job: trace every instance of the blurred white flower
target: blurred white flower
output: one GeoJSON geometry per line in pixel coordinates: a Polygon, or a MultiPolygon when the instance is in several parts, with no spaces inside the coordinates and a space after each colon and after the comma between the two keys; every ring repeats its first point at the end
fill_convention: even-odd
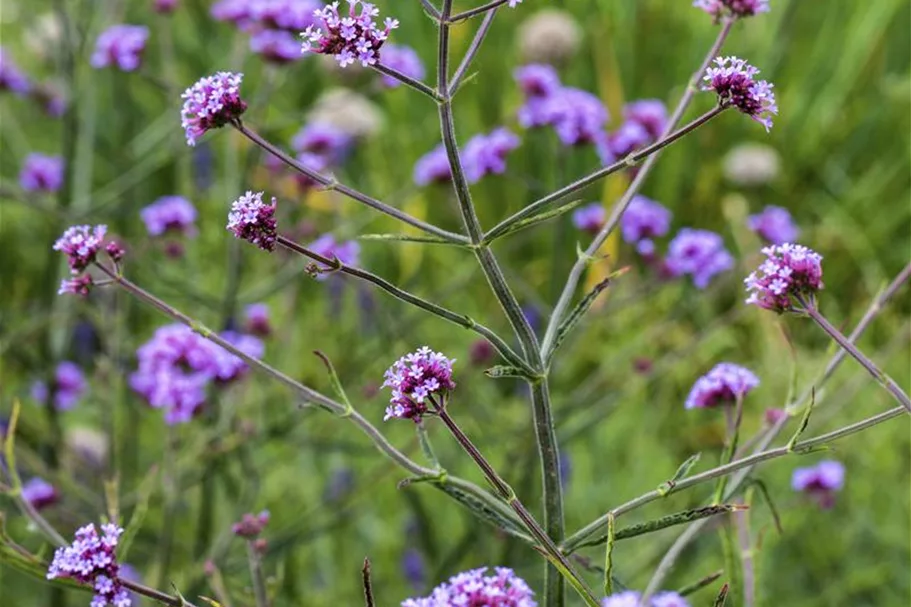
{"type": "Polygon", "coordinates": [[[777,177],[780,171],[780,157],[777,151],[769,145],[754,143],[745,143],[737,146],[730,150],[723,160],[723,169],[725,177],[732,183],[742,186],[756,186],[768,184],[777,177]]]}
{"type": "Polygon", "coordinates": [[[106,465],[109,452],[109,440],[105,433],[86,427],[76,427],[66,431],[64,440],[68,456],[64,459],[75,468],[103,469],[106,465]]]}
{"type": "Polygon", "coordinates": [[[518,39],[519,50],[524,63],[544,63],[557,64],[564,63],[573,57],[579,49],[581,41],[581,30],[575,19],[567,12],[555,9],[546,9],[537,12],[524,21],[519,28],[518,39]]]}
{"type": "Polygon", "coordinates": [[[318,98],[308,115],[309,120],[313,122],[330,124],[354,137],[367,137],[374,134],[382,127],[384,119],[379,108],[367,98],[352,90],[343,88],[335,88],[327,91],[318,98]]]}
{"type": "Polygon", "coordinates": [[[62,39],[63,32],[59,17],[54,13],[49,12],[39,15],[23,33],[24,43],[30,52],[43,60],[47,60],[53,57],[62,39]]]}

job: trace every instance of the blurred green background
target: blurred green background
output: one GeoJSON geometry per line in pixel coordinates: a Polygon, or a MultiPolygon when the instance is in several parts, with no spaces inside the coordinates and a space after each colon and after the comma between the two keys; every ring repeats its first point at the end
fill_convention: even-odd
{"type": "MultiPolygon", "coordinates": [[[[23,399],[19,462],[25,476],[40,475],[61,488],[64,497],[46,515],[65,535],[104,512],[104,480],[116,478],[121,510],[129,516],[151,471],[149,510],[128,560],[151,586],[212,596],[202,568],[207,558],[217,563],[237,604],[251,604],[243,545],[230,535],[230,524],[247,511],[271,510],[266,568],[274,578],[277,605],[361,605],[360,566],[370,556],[379,605],[393,605],[468,567],[512,566],[540,592],[539,555],[489,528],[430,486],[395,487],[404,475],[343,421],[298,406],[293,394],[256,374],[218,398],[207,417],[171,429],[125,385],[136,347],[168,320],[119,292],[98,289],[88,301],[55,295],[65,264],[49,247],[67,224],[106,223],[129,247],[126,276],[211,327],[227,326],[249,302],[268,302],[277,332],[266,344],[266,361],[319,390],[330,391],[317,349],[331,357],[359,411],[380,426],[383,413],[382,373],[395,358],[425,343],[458,359],[453,414],[535,513],[539,508],[539,480],[528,403],[518,382],[488,379],[468,356],[474,336],[348,279],[315,282],[303,272],[304,262],[279,253],[269,256],[230,237],[223,227],[230,202],[248,188],[280,197],[282,225],[303,235],[332,231],[338,238],[401,230],[393,221],[331,194],[299,195],[290,183],[261,169],[262,156],[233,131],[210,132],[196,150],[186,147],[179,124],[180,92],[201,76],[224,68],[244,72],[245,122],[282,146],[302,126],[317,97],[339,85],[366,95],[383,121],[337,173],[342,181],[451,230],[461,226],[449,188],[411,186],[413,162],[440,141],[434,103],[409,89],[379,90],[372,75],[340,74],[313,56],[286,67],[269,66],[246,50],[247,36],[208,17],[208,2],[183,0],[173,16],[152,13],[151,2],[59,1],[73,22],[74,64],[61,59],[68,40],[51,29],[54,2],[4,0],[0,6],[0,44],[32,78],[56,82],[71,100],[71,116],[49,119],[36,104],[8,94],[0,95],[0,265],[2,269],[0,413],[8,415],[14,398],[23,399]],[[147,236],[138,211],[161,195],[185,195],[200,209],[199,234],[175,260],[147,236]],[[117,22],[145,24],[152,30],[142,70],[133,74],[89,68],[88,58],[98,32],[117,22]],[[89,373],[91,390],[78,408],[54,418],[28,398],[29,385],[62,360],[77,360],[89,373]],[[26,153],[71,154],[72,190],[64,199],[21,196],[15,179],[26,153]],[[107,447],[107,456],[92,463],[72,449],[72,436],[87,428],[107,447]],[[402,569],[409,548],[420,553],[425,581],[415,587],[402,569]]],[[[719,361],[732,361],[753,368],[763,383],[746,401],[745,435],[761,429],[765,409],[785,404],[793,371],[804,390],[833,354],[829,341],[812,323],[744,307],[741,280],[756,263],[759,240],[745,228],[745,216],[771,203],[789,208],[803,231],[800,241],[825,255],[825,288],[820,307],[834,324],[850,330],[880,288],[903,268],[911,253],[909,5],[900,0],[808,2],[772,0],[772,12],[737,24],[723,52],[748,58],[775,85],[781,112],[770,134],[746,118],[729,112],[666,151],[642,192],[674,211],[673,230],[689,226],[719,231],[739,262],[703,292],[682,281],[659,283],[623,242],[610,241],[611,258],[633,266],[562,350],[551,381],[561,449],[569,463],[566,505],[569,532],[666,480],[684,458],[702,451],[701,470],[715,465],[724,424],[717,411],[685,411],[682,403],[693,381],[719,361]],[[724,176],[724,154],[746,141],[767,144],[780,155],[780,172],[762,186],[739,187],[724,176]],[[635,372],[636,362],[648,360],[650,372],[635,372]]],[[[754,538],[759,605],[903,606],[909,597],[909,422],[904,418],[836,443],[833,453],[775,460],[757,470],[781,511],[784,534],[775,532],[769,510],[756,500],[749,516],[754,538]],[[847,466],[846,485],[833,510],[823,511],[790,490],[790,472],[823,457],[836,457],[847,466]]],[[[596,92],[618,118],[624,101],[658,97],[673,105],[716,34],[710,19],[685,0],[526,2],[516,10],[502,10],[454,107],[460,140],[504,123],[523,135],[505,176],[485,179],[473,189],[480,219],[487,227],[598,164],[593,149],[559,150],[552,132],[521,132],[513,116],[522,99],[510,73],[522,61],[517,42],[522,22],[546,5],[570,11],[582,30],[580,51],[559,68],[564,83],[596,92]]],[[[365,240],[360,264],[429,299],[470,315],[508,336],[509,327],[468,251],[365,240]]],[[[583,236],[557,221],[524,231],[494,246],[518,297],[545,321],[583,236]]],[[[894,406],[851,359],[846,361],[820,396],[807,435],[822,433],[894,406]]],[[[904,387],[909,387],[909,291],[905,288],[871,326],[859,345],[904,387]]],[[[681,527],[617,544],[614,574],[629,587],[641,589],[681,527]]],[[[712,527],[684,552],[666,586],[677,589],[723,567],[719,532],[712,527]]],[[[378,3],[403,23],[392,40],[415,47],[429,68],[435,52],[435,29],[414,0],[378,3]]],[[[8,605],[82,605],[88,595],[54,593],[38,581],[4,568],[0,593],[8,605]]],[[[668,497],[623,518],[626,525],[708,502],[710,485],[668,497]]],[[[484,482],[442,428],[430,424],[435,446],[448,469],[461,476],[484,482]]],[[[22,545],[49,553],[6,498],[7,531],[22,545]]],[[[414,432],[407,422],[381,425],[394,443],[420,460],[414,432]]],[[[624,176],[585,191],[585,199],[611,202],[623,191],[624,176]]],[[[478,24],[476,19],[454,29],[454,48],[459,58],[478,24]]],[[[711,96],[698,95],[688,116],[711,108],[711,96]]],[[[693,605],[711,604],[713,589],[692,595],[693,605]]],[[[601,548],[582,553],[600,564],[601,548]]]]}

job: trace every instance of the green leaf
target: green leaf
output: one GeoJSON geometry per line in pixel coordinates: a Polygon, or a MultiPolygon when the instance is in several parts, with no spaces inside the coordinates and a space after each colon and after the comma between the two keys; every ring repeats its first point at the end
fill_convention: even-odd
{"type": "Polygon", "coordinates": [[[391,241],[446,245],[464,247],[468,246],[457,242],[453,242],[439,238],[424,236],[416,236],[404,234],[388,233],[372,233],[357,236],[358,240],[391,241]]]}
{"type": "Polygon", "coordinates": [[[725,583],[720,590],[716,598],[713,603],[713,607],[724,607],[729,589],[729,584],[725,583]]]}
{"type": "Polygon", "coordinates": [[[485,375],[492,378],[503,378],[512,377],[529,379],[533,380],[537,378],[529,373],[525,370],[518,367],[506,365],[497,365],[485,370],[485,375]]]}
{"type": "Polygon", "coordinates": [[[612,566],[613,562],[612,555],[615,538],[615,518],[612,512],[608,512],[606,542],[604,571],[603,578],[603,589],[605,597],[613,594],[612,573],[612,566]]]}
{"type": "Polygon", "coordinates": [[[671,492],[678,482],[687,476],[692,468],[699,460],[701,456],[701,453],[696,453],[683,462],[678,468],[671,479],[663,483],[656,489],[660,496],[665,496],[671,492]]]}
{"type": "Polygon", "coordinates": [[[516,522],[508,518],[501,512],[491,507],[473,495],[456,487],[449,483],[441,482],[436,482],[432,484],[457,501],[482,520],[514,536],[529,542],[533,541],[516,522]]]}
{"type": "Polygon", "coordinates": [[[815,386],[811,390],[811,396],[810,401],[805,408],[801,421],[797,429],[787,444],[787,450],[790,452],[794,452],[794,447],[800,437],[806,429],[808,425],[812,411],[815,406],[815,386]]]}
{"type": "Polygon", "coordinates": [[[501,233],[496,235],[495,239],[503,237],[558,217],[573,210],[582,205],[585,201],[582,199],[573,200],[558,208],[543,212],[521,220],[514,223],[508,227],[501,233]]]}

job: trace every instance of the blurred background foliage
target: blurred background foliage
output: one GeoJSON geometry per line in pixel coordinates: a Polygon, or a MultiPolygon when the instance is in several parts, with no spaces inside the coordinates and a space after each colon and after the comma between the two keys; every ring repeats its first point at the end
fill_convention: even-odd
{"type": "MultiPolygon", "coordinates": [[[[366,95],[382,122],[337,173],[341,180],[451,230],[461,225],[448,187],[416,188],[410,179],[415,160],[440,142],[435,106],[409,89],[380,90],[373,75],[340,74],[315,56],[278,68],[247,52],[247,36],[211,18],[204,0],[183,0],[172,16],[153,14],[150,2],[58,1],[74,22],[75,63],[59,60],[66,38],[53,28],[53,2],[2,0],[0,26],[3,47],[30,76],[62,86],[72,105],[64,119],[48,118],[37,105],[7,94],[0,98],[2,353],[0,407],[7,416],[14,398],[23,399],[20,464],[26,476],[41,475],[60,488],[63,498],[46,515],[65,534],[104,511],[104,480],[115,479],[121,511],[132,513],[149,478],[149,511],[128,560],[150,585],[210,595],[202,564],[212,558],[241,605],[251,601],[242,544],[230,536],[230,524],[246,511],[271,510],[266,568],[274,575],[278,605],[358,605],[360,561],[370,556],[380,605],[393,605],[468,567],[507,564],[540,589],[539,556],[477,521],[438,491],[419,485],[397,490],[402,474],[344,422],[298,406],[292,393],[256,374],[216,399],[202,418],[171,429],[126,386],[136,348],[168,320],[115,290],[98,290],[86,301],[55,296],[65,263],[49,247],[67,224],[106,223],[129,247],[125,273],[136,282],[212,327],[235,325],[244,304],[267,302],[277,333],[267,341],[265,360],[320,390],[330,389],[315,349],[331,357],[358,409],[379,425],[383,414],[382,372],[398,356],[425,343],[458,359],[453,414],[534,511],[538,509],[538,469],[527,399],[518,382],[488,379],[469,359],[474,336],[348,279],[312,281],[298,258],[266,254],[231,238],[223,228],[229,203],[248,188],[280,197],[281,224],[305,240],[330,230],[339,238],[402,230],[392,221],[330,193],[299,194],[291,181],[263,170],[261,154],[233,131],[211,132],[196,149],[186,147],[179,124],[180,92],[201,76],[220,69],[243,71],[248,124],[284,146],[329,88],[347,87],[366,95]],[[146,235],[138,211],[161,195],[185,195],[200,209],[199,232],[176,260],[146,235]],[[99,31],[116,22],[148,24],[151,34],[141,71],[92,70],[87,60],[99,31]],[[29,399],[29,386],[63,360],[76,360],[90,376],[90,395],[73,411],[53,414],[29,399]],[[21,196],[15,179],[24,157],[30,152],[70,155],[71,187],[63,199],[21,196]],[[87,457],[85,440],[106,451],[102,457],[87,457]]],[[[551,384],[567,476],[567,527],[571,532],[616,505],[659,485],[691,453],[704,453],[699,469],[713,466],[723,438],[720,414],[682,409],[693,380],[725,359],[751,367],[763,381],[746,403],[745,433],[761,429],[765,408],[783,406],[795,368],[800,388],[808,387],[833,352],[825,336],[809,323],[742,306],[742,279],[756,262],[760,242],[745,226],[745,216],[769,203],[787,207],[803,231],[801,240],[826,257],[822,309],[835,325],[852,328],[880,288],[907,263],[911,247],[909,193],[909,5],[901,0],[808,2],[773,0],[771,13],[737,24],[723,52],[749,58],[776,87],[781,113],[772,132],[729,112],[666,151],[642,192],[672,209],[674,230],[689,226],[718,231],[738,262],[703,292],[684,281],[658,282],[627,245],[612,238],[604,265],[633,265],[561,352],[551,384]],[[742,188],[725,177],[723,156],[745,141],[767,144],[780,155],[780,169],[767,184],[742,188]]],[[[790,471],[822,456],[778,459],[758,469],[782,512],[783,534],[775,533],[768,510],[757,501],[752,511],[759,605],[905,605],[909,594],[909,423],[901,419],[837,443],[829,455],[847,464],[846,486],[833,510],[822,511],[790,490],[790,471]]],[[[583,36],[579,53],[559,68],[565,84],[593,91],[609,106],[616,127],[625,101],[655,97],[673,105],[717,31],[708,18],[683,0],[546,2],[574,14],[583,36]]],[[[467,251],[364,240],[361,265],[508,335],[508,326],[467,251]]],[[[460,140],[504,124],[514,129],[521,97],[510,73],[521,61],[517,39],[520,24],[546,3],[528,0],[516,10],[502,10],[454,107],[460,140]]],[[[522,132],[523,144],[510,158],[506,176],[486,178],[473,189],[480,219],[486,227],[598,164],[594,149],[560,150],[552,132],[522,132]]],[[[567,217],[509,237],[494,247],[523,305],[545,321],[583,235],[572,230],[567,217]]],[[[821,394],[808,433],[819,434],[893,406],[888,397],[849,359],[821,394]]],[[[906,288],[873,324],[859,345],[904,386],[909,386],[909,292],[906,288]]],[[[617,544],[615,575],[632,589],[643,586],[680,528],[617,544]]],[[[436,30],[415,0],[378,3],[403,23],[392,39],[414,47],[431,70],[436,30]]],[[[667,585],[678,588],[723,567],[718,531],[713,528],[686,549],[667,585]]],[[[3,571],[0,592],[9,605],[84,605],[87,596],[58,594],[19,573],[3,571]]],[[[627,524],[708,502],[710,486],[678,493],[623,518],[627,524]]],[[[431,423],[435,445],[447,468],[483,482],[446,434],[431,423]]],[[[4,500],[8,531],[24,545],[38,550],[41,539],[4,500]]],[[[416,439],[408,423],[382,425],[394,443],[419,458],[416,439]]],[[[624,175],[585,191],[585,199],[610,203],[623,191],[624,175]]],[[[467,47],[478,20],[454,29],[456,57],[467,47]]],[[[702,94],[688,115],[709,109],[713,100],[702,94]]],[[[709,604],[711,589],[692,596],[695,605],[709,604]]],[[[599,564],[602,551],[582,551],[599,564]]]]}

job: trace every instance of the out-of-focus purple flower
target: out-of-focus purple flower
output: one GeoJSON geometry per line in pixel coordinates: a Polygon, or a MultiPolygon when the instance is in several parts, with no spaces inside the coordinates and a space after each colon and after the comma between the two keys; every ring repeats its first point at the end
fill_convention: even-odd
{"type": "MultiPolygon", "coordinates": [[[[424,65],[415,50],[410,47],[402,45],[386,44],[383,48],[380,58],[380,62],[384,65],[397,71],[413,79],[420,80],[424,78],[426,73],[424,65]]],[[[381,79],[382,83],[386,86],[392,88],[399,87],[402,83],[395,78],[384,74],[381,79]]]]}
{"type": "Polygon", "coordinates": [[[611,164],[648,145],[651,140],[649,133],[640,123],[627,120],[617,130],[600,136],[596,141],[597,151],[603,165],[611,164]]]}
{"type": "Polygon", "coordinates": [[[35,510],[40,510],[57,502],[59,498],[59,494],[53,485],[38,477],[34,477],[22,484],[21,493],[21,497],[29,503],[35,510]]]}
{"type": "Polygon", "coordinates": [[[477,366],[484,366],[489,364],[496,352],[494,348],[488,340],[482,338],[474,341],[471,345],[469,351],[469,359],[472,365],[477,366]]]}
{"type": "Polygon", "coordinates": [[[232,532],[238,536],[247,539],[255,539],[260,535],[270,519],[270,514],[268,510],[264,510],[256,515],[249,513],[244,514],[239,522],[232,524],[232,532]]]}
{"type": "Polygon", "coordinates": [[[780,421],[788,416],[787,412],[783,409],[775,408],[767,408],[764,414],[764,420],[767,425],[772,426],[780,422],[780,421]]]}
{"type": "Polygon", "coordinates": [[[714,60],[714,66],[707,69],[704,78],[703,90],[716,92],[721,107],[732,106],[761,124],[769,131],[772,126],[772,115],[778,114],[775,96],[772,91],[773,85],[764,80],[758,81],[753,78],[760,71],[742,59],[730,55],[730,57],[719,57],[714,60]]]}
{"type": "Polygon", "coordinates": [[[245,309],[245,329],[249,334],[261,337],[268,337],[271,333],[271,327],[269,315],[269,307],[264,303],[255,303],[248,305],[245,309]]]}
{"type": "Polygon", "coordinates": [[[134,71],[140,66],[143,54],[149,35],[149,30],[146,26],[124,25],[114,25],[101,33],[96,42],[95,49],[90,62],[92,67],[97,69],[116,65],[122,71],[134,71]]]}
{"type": "Polygon", "coordinates": [[[714,276],[733,267],[734,259],[724,247],[723,240],[720,235],[710,231],[684,228],[675,237],[669,245],[666,263],[667,268],[673,276],[690,275],[695,286],[700,289],[706,288],[714,276]]]}
{"type": "Polygon", "coordinates": [[[662,205],[641,195],[636,195],[631,201],[621,218],[621,230],[624,241],[637,245],[637,249],[642,254],[648,256],[652,254],[654,250],[653,238],[664,236],[668,232],[672,213],[662,205]]]}
{"type": "Polygon", "coordinates": [[[717,23],[721,18],[728,15],[735,18],[740,18],[752,16],[770,11],[769,0],[694,0],[693,6],[704,11],[713,17],[717,23]]]}
{"type": "Polygon", "coordinates": [[[156,200],[151,204],[143,208],[140,212],[140,216],[146,227],[148,233],[152,236],[160,236],[168,232],[176,232],[191,237],[196,235],[195,223],[197,216],[197,212],[194,206],[185,198],[180,196],[164,196],[156,200]]]}
{"type": "Polygon", "coordinates": [[[648,133],[652,142],[657,141],[661,136],[667,126],[667,109],[665,105],[661,100],[655,99],[643,99],[627,103],[623,109],[623,115],[626,120],[640,124],[648,133]]]}
{"type": "MultiPolygon", "coordinates": [[[[249,369],[248,364],[242,359],[222,348],[216,346],[212,348],[214,356],[212,363],[214,367],[214,380],[219,383],[226,383],[241,378],[249,369]]],[[[256,337],[232,331],[223,331],[220,336],[243,353],[253,358],[259,359],[263,356],[265,349],[261,340],[256,337]]]]}
{"type": "Polygon", "coordinates": [[[444,183],[450,181],[452,177],[449,161],[445,147],[441,144],[425,155],[420,158],[415,165],[413,176],[415,183],[420,186],[427,185],[431,183],[444,183]]]}
{"type": "Polygon", "coordinates": [[[405,551],[402,557],[402,569],[404,577],[411,585],[414,590],[417,591],[423,588],[426,582],[426,568],[423,556],[420,551],[412,547],[408,547],[405,551]]]}
{"type": "MultiPolygon", "coordinates": [[[[290,32],[299,32],[316,23],[317,19],[314,13],[320,8],[320,3],[314,0],[255,0],[251,2],[247,1],[250,6],[248,14],[249,18],[265,28],[282,30],[290,32]]],[[[300,45],[297,44],[297,54],[300,55],[300,45]]]]}
{"type": "Polygon", "coordinates": [[[520,140],[517,136],[505,128],[500,127],[486,135],[480,134],[473,137],[468,141],[460,153],[466,178],[471,183],[476,183],[483,177],[490,174],[503,174],[506,169],[506,156],[519,146],[520,140]]]}
{"type": "Polygon", "coordinates": [[[248,191],[233,203],[228,218],[227,229],[240,239],[249,241],[265,251],[272,252],[275,247],[277,226],[274,214],[277,201],[273,196],[271,205],[265,204],[262,199],[263,192],[255,193],[248,191]]]}
{"type": "Polygon", "coordinates": [[[28,192],[57,192],[62,185],[64,176],[64,163],[62,158],[58,156],[50,156],[38,153],[30,153],[26,158],[19,175],[19,182],[22,189],[28,192]]]}
{"type": "MultiPolygon", "coordinates": [[[[338,261],[347,266],[357,266],[359,262],[360,244],[354,241],[337,242],[332,234],[324,234],[310,244],[307,248],[320,255],[329,259],[336,258],[338,261]]],[[[321,273],[316,276],[319,279],[325,279],[329,275],[325,273],[321,273]]],[[[330,269],[320,264],[320,268],[324,270],[330,269]]]]}
{"type": "Polygon", "coordinates": [[[250,50],[262,56],[266,60],[278,64],[284,64],[296,61],[301,58],[299,42],[292,33],[282,30],[265,29],[253,34],[250,40],[250,50]]]}
{"type": "Polygon", "coordinates": [[[578,88],[563,87],[544,97],[532,97],[519,109],[518,118],[521,125],[526,128],[545,126],[552,126],[563,144],[567,146],[572,146],[593,143],[604,137],[604,127],[609,118],[608,111],[602,102],[594,95],[578,88]]]}
{"type": "Polygon", "coordinates": [[[32,87],[30,82],[25,73],[21,71],[11,58],[6,50],[0,47],[0,90],[7,90],[20,96],[24,96],[28,94],[32,87]]]}
{"type": "Polygon", "coordinates": [[[529,64],[514,70],[514,77],[527,99],[538,99],[547,97],[557,92],[562,86],[559,76],[553,66],[545,64],[529,64]]]}
{"type": "Polygon", "coordinates": [[[324,500],[328,502],[337,502],[342,500],[349,495],[354,488],[355,484],[355,478],[354,471],[349,467],[343,466],[335,469],[332,473],[324,491],[324,500]]]}
{"type": "Polygon", "coordinates": [[[446,358],[443,354],[432,351],[429,347],[425,346],[401,358],[386,371],[383,386],[391,389],[390,405],[386,410],[384,421],[394,418],[420,420],[422,415],[428,411],[428,401],[433,401],[442,406],[447,396],[455,387],[452,377],[452,365],[456,360],[446,358]]]}
{"type": "Polygon", "coordinates": [[[773,245],[763,248],[762,253],[768,258],[744,280],[746,289],[750,294],[746,303],[781,313],[789,310],[802,308],[803,304],[798,301],[796,306],[793,298],[801,298],[809,305],[814,305],[816,292],[823,288],[822,278],[821,255],[806,247],[795,244],[786,243],[781,245],[773,245]]]}
{"type": "Polygon", "coordinates": [[[759,378],[746,368],[730,363],[720,363],[695,382],[685,402],[685,409],[716,407],[720,405],[734,403],[739,399],[743,399],[747,394],[759,385],[759,378]]]}
{"type": "MultiPolygon", "coordinates": [[[[636,591],[628,590],[604,598],[601,602],[601,607],[639,607],[641,600],[641,594],[636,591]]],[[[682,596],[675,592],[667,591],[654,594],[648,603],[648,607],[690,607],[690,605],[682,596]]]]}
{"type": "Polygon", "coordinates": [[[537,607],[533,592],[526,582],[520,578],[510,569],[497,566],[493,575],[484,575],[489,568],[485,567],[457,574],[435,588],[428,597],[408,599],[401,603],[401,607],[440,607],[447,606],[484,607],[488,606],[507,607],[537,607]]]}
{"type": "MultiPolygon", "coordinates": [[[[354,139],[350,134],[333,125],[327,123],[311,122],[305,126],[292,138],[291,146],[297,153],[307,153],[324,158],[327,163],[337,164],[343,162],[345,158],[351,149],[354,139]]],[[[324,167],[314,170],[323,170],[324,167]]]]}
{"type": "Polygon", "coordinates": [[[600,202],[595,202],[579,208],[574,211],[572,217],[573,223],[577,229],[593,234],[597,234],[603,226],[606,220],[606,212],[603,206],[600,202]]]}
{"type": "Polygon", "coordinates": [[[348,0],[349,7],[348,16],[339,16],[337,1],[327,5],[315,14],[320,20],[320,25],[310,25],[301,34],[304,39],[301,51],[305,53],[311,52],[334,56],[341,67],[345,67],[358,60],[364,67],[377,63],[380,49],[388,38],[390,31],[398,27],[398,20],[385,18],[383,30],[379,28],[373,19],[379,16],[379,10],[372,4],[358,0],[348,0]]]}
{"type": "Polygon", "coordinates": [[[238,119],[245,111],[248,105],[241,99],[239,89],[244,74],[227,72],[218,73],[202,78],[184,92],[181,97],[184,101],[181,113],[181,125],[184,129],[188,145],[193,146],[200,137],[209,130],[222,127],[232,121],[238,119]]]}
{"type": "Polygon", "coordinates": [[[130,607],[131,603],[128,592],[122,585],[119,579],[119,565],[116,559],[115,551],[123,529],[111,523],[100,525],[103,535],[99,537],[98,532],[92,523],[77,530],[72,544],[57,549],[46,575],[47,579],[69,578],[93,588],[95,594],[90,607],[104,607],[110,605],[114,607],[130,607]]]}
{"type": "Polygon", "coordinates": [[[104,243],[104,238],[106,234],[107,226],[103,225],[93,226],[84,225],[69,227],[53,246],[53,250],[63,252],[67,257],[72,274],[77,274],[86,269],[96,258],[104,243]]]}
{"type": "Polygon", "coordinates": [[[795,469],[792,475],[792,488],[796,491],[800,491],[815,497],[822,508],[831,508],[834,504],[835,493],[843,488],[844,482],[845,468],[840,462],[832,460],[822,460],[816,466],[799,468],[795,469]]]}
{"type": "Polygon", "coordinates": [[[764,239],[774,244],[781,244],[794,241],[799,235],[800,231],[794,223],[788,210],[782,207],[771,205],[764,208],[760,214],[748,216],[748,227],[764,239]]]}
{"type": "Polygon", "coordinates": [[[221,0],[213,4],[210,10],[210,15],[215,19],[221,21],[228,21],[237,25],[241,25],[247,22],[251,17],[251,11],[253,3],[251,0],[221,0]]]}
{"type": "Polygon", "coordinates": [[[168,14],[172,12],[177,9],[178,0],[154,0],[153,8],[157,12],[161,14],[168,14]]]}
{"type": "Polygon", "coordinates": [[[690,605],[683,596],[673,591],[663,591],[652,596],[651,603],[652,607],[690,607],[690,605]]]}
{"type": "Polygon", "coordinates": [[[69,294],[81,297],[87,297],[95,283],[90,274],[84,274],[71,279],[63,279],[57,293],[58,295],[69,294]]]}

